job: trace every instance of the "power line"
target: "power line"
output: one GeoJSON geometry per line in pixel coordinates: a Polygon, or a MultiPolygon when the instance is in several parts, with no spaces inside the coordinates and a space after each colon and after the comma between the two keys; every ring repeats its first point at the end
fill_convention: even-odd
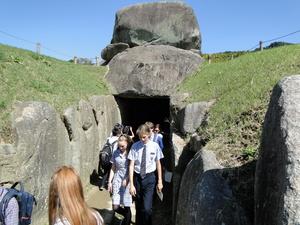
{"type": "MultiPolygon", "coordinates": [[[[31,41],[25,39],[14,35],[1,30],[0,29],[0,33],[1,33],[5,35],[21,41],[29,43],[33,45],[37,45],[38,44],[31,41]]],[[[41,46],[45,49],[49,51],[53,52],[60,55],[66,56],[71,58],[74,57],[70,55],[56,50],[49,48],[45,46],[40,45],[38,46],[41,46]]]]}
{"type": "MultiPolygon", "coordinates": [[[[266,43],[274,41],[281,39],[285,37],[287,37],[300,32],[300,30],[299,30],[292,32],[285,35],[280,36],[278,37],[263,41],[261,41],[262,45],[264,43],[266,43]]],[[[250,51],[254,49],[260,45],[260,44],[257,44],[248,50],[246,51],[250,51]]]]}
{"type": "Polygon", "coordinates": [[[285,37],[290,36],[296,33],[300,32],[300,30],[295,31],[293,32],[279,37],[264,41],[262,42],[265,43],[270,42],[281,39],[285,37]]]}

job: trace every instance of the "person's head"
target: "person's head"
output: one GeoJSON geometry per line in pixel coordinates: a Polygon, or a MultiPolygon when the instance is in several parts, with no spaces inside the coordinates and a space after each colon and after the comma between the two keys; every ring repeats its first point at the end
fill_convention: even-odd
{"type": "Polygon", "coordinates": [[[137,130],[137,134],[139,137],[139,138],[144,144],[148,142],[151,134],[151,131],[149,126],[145,124],[143,124],[139,126],[137,130]]]}
{"type": "Polygon", "coordinates": [[[118,139],[118,145],[119,149],[123,152],[126,151],[128,153],[129,150],[132,144],[132,140],[131,140],[130,136],[129,136],[126,134],[122,134],[118,139]]]}
{"type": "Polygon", "coordinates": [[[97,222],[91,211],[85,202],[83,193],[83,189],[81,181],[79,176],[73,167],[66,166],[62,166],[56,170],[51,179],[49,191],[49,199],[48,208],[49,224],[54,225],[57,218],[66,218],[70,224],[75,225],[91,224],[96,225],[97,222]]]}
{"type": "Polygon", "coordinates": [[[124,134],[125,134],[129,135],[131,131],[130,130],[130,126],[124,126],[122,132],[124,134]]]}
{"type": "Polygon", "coordinates": [[[112,130],[112,136],[120,136],[122,132],[123,127],[122,129],[122,127],[114,126],[112,130]]]}
{"type": "Polygon", "coordinates": [[[153,132],[155,133],[159,133],[160,131],[160,124],[156,124],[154,127],[153,132]]]}
{"type": "Polygon", "coordinates": [[[144,123],[146,124],[144,125],[147,125],[150,129],[150,134],[152,134],[154,128],[154,124],[152,122],[148,121],[144,123]]]}

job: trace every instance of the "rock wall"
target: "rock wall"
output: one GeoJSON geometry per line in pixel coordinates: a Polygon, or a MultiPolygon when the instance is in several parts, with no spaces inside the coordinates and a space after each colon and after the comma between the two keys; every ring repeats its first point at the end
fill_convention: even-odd
{"type": "Polygon", "coordinates": [[[223,172],[213,152],[202,149],[196,153],[194,157],[187,166],[182,178],[179,192],[177,212],[176,217],[176,225],[212,225],[227,224],[238,225],[236,224],[245,225],[251,225],[243,210],[239,205],[233,195],[231,188],[226,180],[223,176],[223,172]]]}
{"type": "Polygon", "coordinates": [[[255,187],[255,225],[273,225],[300,224],[300,178],[299,174],[300,170],[300,82],[300,75],[285,78],[278,83],[273,90],[268,110],[265,119],[261,143],[261,149],[257,163],[255,187]]]}
{"type": "Polygon", "coordinates": [[[99,146],[102,146],[106,138],[110,134],[110,130],[113,125],[121,120],[119,110],[113,96],[93,96],[87,101],[81,100],[78,105],[66,109],[61,119],[60,115],[49,104],[41,102],[19,102],[15,104],[15,108],[12,114],[12,125],[14,142],[10,145],[8,144],[0,145],[0,174],[1,180],[22,180],[25,185],[25,189],[34,194],[39,204],[34,209],[33,224],[47,224],[47,218],[48,190],[51,176],[57,167],[65,164],[74,166],[79,172],[84,184],[88,184],[89,176],[93,170],[97,168],[99,146]]]}

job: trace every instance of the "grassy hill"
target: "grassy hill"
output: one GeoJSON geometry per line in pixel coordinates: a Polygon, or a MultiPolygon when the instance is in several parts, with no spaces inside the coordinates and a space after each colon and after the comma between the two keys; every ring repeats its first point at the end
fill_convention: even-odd
{"type": "Polygon", "coordinates": [[[13,102],[18,101],[35,100],[48,102],[58,110],[60,111],[69,106],[76,103],[81,99],[86,99],[92,95],[108,94],[108,90],[102,77],[106,71],[106,67],[98,67],[87,65],[76,65],[72,63],[58,60],[53,58],[40,55],[26,50],[15,48],[0,44],[0,139],[9,140],[10,128],[10,114],[12,110],[13,102]]]}
{"type": "Polygon", "coordinates": [[[200,128],[198,132],[207,139],[207,149],[213,150],[217,152],[218,156],[223,162],[224,166],[236,163],[236,160],[243,160],[255,157],[259,144],[262,124],[269,100],[271,92],[275,84],[284,76],[296,74],[300,74],[300,45],[291,45],[258,52],[247,53],[232,60],[202,65],[197,73],[185,80],[178,90],[181,92],[189,92],[191,95],[189,102],[204,101],[215,99],[216,103],[211,110],[208,124],[204,127],[200,128]]]}
{"type": "MultiPolygon", "coordinates": [[[[239,160],[243,161],[254,158],[259,145],[262,124],[273,86],[284,76],[295,74],[300,74],[300,45],[289,45],[259,52],[245,53],[235,52],[232,58],[232,52],[213,55],[213,62],[209,65],[206,61],[195,74],[185,80],[180,86],[178,91],[190,93],[189,102],[216,100],[216,102],[211,110],[208,124],[198,130],[199,134],[206,139],[208,149],[216,151],[220,160],[225,165],[234,165],[239,160]]],[[[14,101],[36,100],[48,102],[60,111],[82,99],[86,99],[92,95],[108,94],[108,89],[103,78],[107,68],[84,65],[79,65],[36,54],[32,52],[3,45],[0,45],[0,137],[5,140],[9,140],[10,128],[10,115],[14,101]]]]}

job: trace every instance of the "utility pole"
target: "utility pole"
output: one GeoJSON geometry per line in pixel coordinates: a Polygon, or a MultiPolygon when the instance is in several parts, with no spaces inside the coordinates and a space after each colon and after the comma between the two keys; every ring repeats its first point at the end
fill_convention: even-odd
{"type": "Polygon", "coordinates": [[[96,59],[96,66],[98,67],[100,65],[99,58],[97,55],[95,59],[96,59]]]}
{"type": "Polygon", "coordinates": [[[263,42],[261,41],[259,41],[259,47],[260,51],[263,51],[263,42]]]}
{"type": "Polygon", "coordinates": [[[38,43],[36,43],[36,52],[39,56],[41,52],[41,45],[38,41],[38,43]]]}

